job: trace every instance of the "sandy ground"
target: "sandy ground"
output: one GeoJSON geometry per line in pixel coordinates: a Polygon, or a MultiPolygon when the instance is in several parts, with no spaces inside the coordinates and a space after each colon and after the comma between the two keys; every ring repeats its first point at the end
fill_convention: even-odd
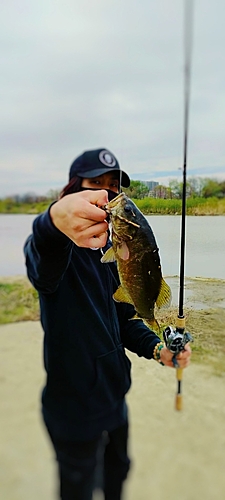
{"type": "MultiPolygon", "coordinates": [[[[133,462],[132,470],[126,486],[126,500],[200,500],[224,500],[225,496],[225,377],[214,377],[208,369],[194,364],[184,371],[183,390],[183,411],[179,412],[174,409],[176,386],[175,371],[131,354],[133,366],[133,384],[128,396],[131,427],[130,452],[133,462]]],[[[28,322],[0,326],[1,371],[0,380],[0,399],[1,403],[0,420],[0,500],[56,500],[55,460],[39,415],[39,396],[44,379],[44,372],[42,366],[42,332],[39,322],[28,322]]]]}

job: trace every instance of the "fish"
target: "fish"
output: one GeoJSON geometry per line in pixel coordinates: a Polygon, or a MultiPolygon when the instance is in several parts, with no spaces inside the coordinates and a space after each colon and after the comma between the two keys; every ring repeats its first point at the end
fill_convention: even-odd
{"type": "Polygon", "coordinates": [[[158,246],[151,227],[146,218],[131,199],[123,192],[122,192],[103,207],[109,217],[111,229],[111,235],[112,245],[101,258],[101,263],[106,263],[116,261],[120,281],[120,285],[113,295],[113,299],[118,302],[125,302],[133,305],[135,309],[135,316],[131,319],[141,318],[147,325],[151,329],[158,332],[160,328],[159,324],[155,316],[155,309],[170,306],[172,294],[170,288],[162,276],[162,272],[158,246]]]}

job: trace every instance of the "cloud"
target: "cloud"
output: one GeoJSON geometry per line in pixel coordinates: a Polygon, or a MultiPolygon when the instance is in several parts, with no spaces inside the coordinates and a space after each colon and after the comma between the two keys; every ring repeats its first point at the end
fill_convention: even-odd
{"type": "MultiPolygon", "coordinates": [[[[141,1],[96,0],[92,2],[84,0],[45,1],[10,0],[3,2],[1,17],[1,108],[0,136],[1,158],[1,178],[0,197],[9,193],[31,190],[44,193],[48,189],[62,187],[67,180],[69,166],[75,157],[86,149],[105,147],[111,149],[131,176],[163,173],[168,177],[182,165],[183,149],[184,79],[183,22],[183,3],[178,0],[141,1]]],[[[224,124],[225,104],[223,49],[225,42],[223,23],[225,8],[223,0],[200,0],[194,3],[194,33],[189,132],[188,157],[190,169],[198,175],[204,170],[211,176],[215,170],[222,175],[225,170],[224,124]]]]}

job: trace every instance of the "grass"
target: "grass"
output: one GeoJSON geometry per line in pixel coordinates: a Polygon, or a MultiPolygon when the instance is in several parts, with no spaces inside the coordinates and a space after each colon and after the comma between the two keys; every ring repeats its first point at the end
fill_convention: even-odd
{"type": "MultiPolygon", "coordinates": [[[[186,320],[186,330],[192,334],[194,341],[192,345],[192,362],[209,366],[214,374],[221,376],[225,374],[225,337],[224,333],[225,315],[225,309],[221,307],[209,308],[199,310],[191,309],[185,310],[186,320]]],[[[39,320],[39,306],[38,295],[26,277],[22,277],[17,279],[13,278],[0,279],[0,324],[12,323],[22,321],[35,321],[39,320]]],[[[176,326],[177,308],[172,307],[157,312],[157,318],[161,326],[161,336],[164,327],[170,325],[176,326]]]]}
{"type": "Polygon", "coordinates": [[[21,278],[12,283],[11,280],[1,280],[0,285],[0,324],[5,324],[14,322],[31,320],[32,321],[39,319],[39,306],[38,295],[37,293],[26,278],[21,278]]]}
{"type": "Polygon", "coordinates": [[[25,203],[17,202],[19,203],[8,201],[8,202],[4,200],[0,200],[0,213],[9,214],[38,214],[44,212],[48,207],[50,203],[50,201],[46,201],[35,203],[25,203]]]}
{"type": "MultiPolygon", "coordinates": [[[[182,199],[166,199],[145,197],[144,199],[133,199],[133,200],[140,210],[146,215],[152,214],[171,215],[181,215],[182,199]]],[[[186,199],[186,211],[187,215],[225,215],[225,198],[219,199],[215,197],[210,198],[196,197],[186,199]]],[[[25,203],[6,200],[0,200],[0,213],[23,214],[38,214],[46,210],[50,203],[50,200],[36,203],[25,203]]]]}
{"type": "MultiPolygon", "coordinates": [[[[200,310],[188,309],[185,310],[185,315],[186,331],[189,331],[192,335],[194,341],[191,345],[192,351],[192,362],[210,366],[214,374],[219,375],[225,374],[225,337],[224,333],[225,313],[225,309],[218,307],[219,308],[204,309],[200,310]]],[[[156,315],[161,326],[160,335],[162,338],[162,330],[168,325],[176,326],[177,308],[171,307],[166,312],[166,308],[156,315]]]]}
{"type": "MultiPolygon", "coordinates": [[[[140,210],[146,215],[152,214],[169,215],[180,215],[182,207],[182,201],[179,199],[163,199],[145,198],[141,200],[134,199],[133,200],[140,210]]],[[[225,215],[225,199],[220,200],[216,198],[188,198],[186,202],[186,211],[187,215],[225,215]]]]}

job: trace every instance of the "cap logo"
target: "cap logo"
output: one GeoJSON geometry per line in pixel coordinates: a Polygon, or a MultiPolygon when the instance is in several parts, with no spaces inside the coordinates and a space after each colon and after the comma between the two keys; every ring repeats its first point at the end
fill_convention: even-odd
{"type": "Polygon", "coordinates": [[[116,164],[116,160],[114,156],[108,151],[106,150],[104,150],[99,153],[99,160],[105,165],[109,167],[114,167],[116,164]]]}

